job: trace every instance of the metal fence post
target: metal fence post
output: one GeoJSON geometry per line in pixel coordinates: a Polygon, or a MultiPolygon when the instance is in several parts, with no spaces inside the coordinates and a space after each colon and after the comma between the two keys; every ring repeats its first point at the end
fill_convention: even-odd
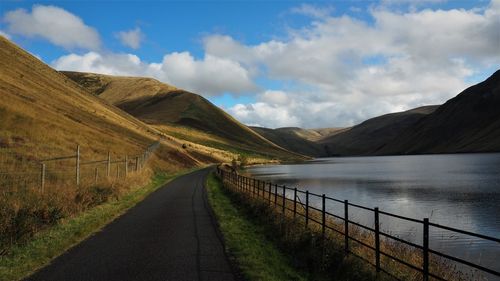
{"type": "Polygon", "coordinates": [[[41,170],[40,185],[40,189],[43,194],[44,191],[45,183],[45,179],[46,165],[47,164],[43,163],[41,165],[41,170]]]}
{"type": "Polygon", "coordinates": [[[326,198],[325,194],[322,194],[322,236],[323,240],[325,238],[325,234],[326,218],[326,198]]]}
{"type": "MultiPolygon", "coordinates": [[[[254,180],[254,181],[252,193],[253,197],[255,197],[256,188],[255,179],[254,180]]],[[[257,181],[257,184],[261,183],[259,182],[261,181],[257,181]]]]}
{"type": "MultiPolygon", "coordinates": [[[[272,185],[273,184],[269,183],[268,188],[268,204],[271,205],[272,203],[271,204],[272,189],[272,185]]],[[[265,186],[264,187],[265,189],[265,186]]]]}
{"type": "Polygon", "coordinates": [[[294,199],[293,212],[294,218],[296,217],[296,213],[297,201],[297,188],[294,188],[294,199]]]}
{"type": "Polygon", "coordinates": [[[308,211],[309,205],[309,192],[310,191],[306,190],[306,199],[305,206],[306,204],[305,213],[306,213],[305,218],[305,224],[306,228],[308,227],[308,223],[309,217],[308,218],[309,209],[308,211]]]}
{"type": "Polygon", "coordinates": [[[428,281],[429,279],[429,219],[424,217],[423,222],[423,281],[428,281]]]}
{"type": "Polygon", "coordinates": [[[277,190],[278,186],[279,185],[275,184],[274,200],[274,204],[276,207],[277,203],[277,198],[278,192],[277,190]]]}
{"type": "Polygon", "coordinates": [[[109,151],[108,150],[107,165],[107,175],[105,176],[109,177],[110,176],[111,162],[111,156],[109,151]]]}
{"type": "Polygon", "coordinates": [[[116,167],[117,167],[116,172],[116,179],[120,178],[119,177],[119,166],[117,162],[116,167]]]}
{"type": "Polygon", "coordinates": [[[375,255],[376,271],[379,272],[380,272],[380,243],[379,224],[379,210],[377,206],[375,209],[374,207],[375,219],[375,255]]]}
{"type": "Polygon", "coordinates": [[[283,185],[283,192],[282,197],[283,195],[282,202],[282,213],[285,214],[286,209],[285,204],[286,206],[286,187],[287,186],[283,185]]]}
{"type": "Polygon", "coordinates": [[[349,252],[349,246],[348,241],[349,243],[349,224],[348,205],[348,200],[344,200],[344,245],[344,249],[346,256],[349,252]]]}

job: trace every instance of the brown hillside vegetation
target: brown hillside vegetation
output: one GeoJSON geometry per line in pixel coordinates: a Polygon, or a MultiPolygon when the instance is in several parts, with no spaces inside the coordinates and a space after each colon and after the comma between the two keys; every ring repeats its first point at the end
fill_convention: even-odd
{"type": "Polygon", "coordinates": [[[291,151],[294,151],[306,155],[316,157],[326,156],[326,152],[323,146],[315,142],[317,140],[323,138],[322,134],[315,130],[304,129],[295,127],[288,127],[273,129],[258,127],[251,127],[251,129],[274,143],[279,145],[291,151]]]}
{"type": "Polygon", "coordinates": [[[500,151],[500,70],[497,70],[493,75],[483,82],[468,88],[442,105],[435,111],[420,120],[388,144],[378,150],[376,154],[407,154],[430,153],[445,153],[486,152],[500,151]]]}
{"type": "Polygon", "coordinates": [[[269,158],[278,158],[299,159],[304,157],[292,153],[276,145],[245,126],[201,96],[179,89],[150,78],[128,77],[120,77],[88,73],[62,72],[84,87],[93,91],[92,93],[104,99],[163,132],[170,135],[197,143],[246,155],[258,155],[269,158]]]}
{"type": "MultiPolygon", "coordinates": [[[[34,160],[59,155],[67,155],[73,152],[78,143],[82,148],[82,156],[91,159],[105,155],[109,150],[114,155],[137,154],[153,142],[159,139],[160,133],[132,116],[111,105],[99,98],[89,94],[70,79],[56,71],[4,38],[0,37],[0,137],[0,146],[3,151],[9,150],[9,154],[34,160]]],[[[196,165],[197,161],[180,150],[175,145],[164,142],[162,147],[168,151],[170,161],[164,163],[170,169],[175,170],[181,167],[196,165]]]]}
{"type": "MultiPolygon", "coordinates": [[[[146,167],[124,178],[125,168],[124,162],[125,156],[141,155],[147,147],[160,140],[160,132],[100,98],[90,94],[64,75],[56,71],[0,35],[0,255],[8,254],[13,245],[29,240],[34,234],[50,225],[54,225],[63,218],[69,218],[102,203],[118,198],[129,191],[145,185],[151,180],[154,171],[159,170],[170,173],[230,158],[222,153],[188,143],[184,149],[183,143],[173,138],[162,140],[158,148],[146,167]],[[75,156],[76,145],[80,145],[80,161],[87,164],[80,167],[80,183],[77,187],[75,179],[75,158],[41,163],[42,159],[65,156],[75,156]],[[121,160],[109,166],[107,176],[105,165],[96,165],[88,162],[106,159],[109,150],[112,160],[121,160]],[[100,176],[97,180],[97,170],[100,176]]],[[[132,170],[133,160],[125,165],[132,170]]]]}
{"type": "Polygon", "coordinates": [[[324,146],[328,156],[337,155],[368,155],[373,154],[379,149],[394,139],[407,129],[410,128],[423,117],[433,112],[439,107],[437,106],[425,106],[402,112],[387,114],[367,120],[347,130],[319,140],[319,143],[324,146]]]}

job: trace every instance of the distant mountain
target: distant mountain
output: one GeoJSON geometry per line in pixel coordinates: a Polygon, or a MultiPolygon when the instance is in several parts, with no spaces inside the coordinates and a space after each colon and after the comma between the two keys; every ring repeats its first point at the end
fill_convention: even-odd
{"type": "Polygon", "coordinates": [[[69,72],[62,72],[70,78],[95,94],[143,121],[166,133],[195,142],[203,144],[246,154],[259,154],[271,157],[303,159],[303,156],[288,151],[268,140],[239,122],[204,98],[196,94],[185,91],[150,78],[128,77],[121,77],[89,73],[69,72]]]}
{"type": "Polygon", "coordinates": [[[429,153],[484,152],[500,151],[500,69],[493,74],[493,75],[483,82],[468,88],[442,105],[432,113],[422,118],[391,141],[377,150],[375,154],[410,154],[429,153]]]}
{"type": "Polygon", "coordinates": [[[296,127],[288,127],[273,129],[258,127],[252,127],[250,128],[263,136],[267,139],[291,151],[314,157],[322,157],[328,155],[327,151],[323,145],[316,142],[320,139],[340,132],[347,129],[341,128],[315,129],[304,129],[296,127]]]}
{"type": "Polygon", "coordinates": [[[326,155],[369,155],[373,154],[393,140],[405,131],[410,128],[422,118],[430,114],[436,110],[439,106],[425,106],[402,112],[387,114],[367,120],[347,130],[319,140],[318,143],[322,145],[326,151],[326,155]]]}

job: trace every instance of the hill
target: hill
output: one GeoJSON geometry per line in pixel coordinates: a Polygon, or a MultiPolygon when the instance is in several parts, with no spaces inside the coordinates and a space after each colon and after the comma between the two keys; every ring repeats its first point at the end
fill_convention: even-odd
{"type": "Polygon", "coordinates": [[[402,112],[387,114],[367,120],[345,131],[339,133],[319,140],[318,142],[324,146],[327,151],[327,155],[371,155],[390,142],[403,132],[411,127],[422,118],[436,110],[439,106],[425,106],[402,112]]]}
{"type": "Polygon", "coordinates": [[[150,78],[130,77],[120,77],[89,73],[69,72],[62,72],[70,78],[92,92],[97,95],[150,125],[167,134],[197,143],[246,155],[260,155],[266,157],[295,159],[304,157],[292,153],[278,146],[242,124],[201,96],[185,91],[150,78]]]}
{"type": "Polygon", "coordinates": [[[431,153],[455,153],[500,151],[500,69],[484,81],[468,88],[442,105],[436,110],[421,119],[390,142],[376,151],[377,154],[408,154],[431,153]]]}
{"type": "Polygon", "coordinates": [[[345,130],[341,128],[323,129],[306,129],[295,127],[288,127],[273,129],[258,127],[251,127],[251,129],[255,131],[267,139],[280,146],[292,151],[305,155],[316,157],[322,157],[327,155],[324,145],[315,142],[327,136],[330,136],[345,130]]]}
{"type": "MultiPolygon", "coordinates": [[[[81,146],[84,159],[99,159],[109,151],[114,155],[136,155],[160,137],[161,133],[157,130],[99,98],[90,94],[64,75],[54,70],[44,63],[0,35],[0,151],[3,162],[10,158],[34,160],[73,153],[77,143],[81,146]]],[[[165,169],[175,170],[200,164],[196,158],[180,148],[181,145],[171,142],[163,142],[161,148],[168,160],[161,163],[165,169]]]]}

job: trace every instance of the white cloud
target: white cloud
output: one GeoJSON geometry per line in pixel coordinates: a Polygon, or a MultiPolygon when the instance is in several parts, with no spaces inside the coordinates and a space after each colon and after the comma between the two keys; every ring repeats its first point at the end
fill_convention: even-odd
{"type": "Polygon", "coordinates": [[[252,71],[256,69],[271,79],[282,81],[296,81],[297,87],[286,90],[287,104],[277,104],[260,94],[258,102],[250,105],[232,107],[230,111],[245,122],[273,127],[283,125],[312,127],[350,125],[380,114],[407,109],[423,105],[442,103],[457,94],[467,86],[467,78],[485,69],[494,67],[500,60],[500,0],[495,0],[483,9],[426,10],[405,12],[394,12],[385,7],[374,7],[370,11],[375,23],[371,24],[346,15],[315,18],[308,27],[290,31],[288,40],[273,40],[254,45],[245,45],[228,36],[214,35],[205,38],[204,43],[207,54],[237,61],[252,71]],[[269,117],[266,108],[272,108],[280,113],[278,119],[271,117],[267,123],[262,124],[269,117]]]}
{"type": "Polygon", "coordinates": [[[299,14],[317,18],[322,18],[330,15],[334,10],[335,9],[331,6],[317,6],[309,4],[302,4],[301,6],[295,7],[291,9],[291,13],[299,14]]]}
{"type": "Polygon", "coordinates": [[[73,48],[98,49],[100,45],[100,40],[99,35],[95,29],[86,25],[82,19],[67,11],[61,8],[53,6],[33,5],[31,13],[24,9],[18,9],[6,13],[3,19],[8,24],[8,31],[12,34],[17,34],[28,37],[40,37],[46,39],[56,45],[69,49],[73,48]]]}
{"type": "Polygon", "coordinates": [[[5,37],[5,38],[10,40],[11,39],[10,35],[1,30],[0,31],[0,35],[4,37],[5,37]]]}
{"type": "Polygon", "coordinates": [[[140,47],[141,43],[145,36],[144,35],[140,28],[136,28],[131,30],[118,32],[117,35],[116,35],[123,45],[129,47],[133,49],[137,49],[140,47]]]}
{"type": "Polygon", "coordinates": [[[148,63],[141,61],[141,59],[135,55],[129,54],[102,54],[95,52],[90,52],[83,55],[72,54],[60,57],[60,58],[51,63],[55,68],[61,70],[68,70],[100,73],[114,75],[124,75],[147,76],[153,77],[159,80],[193,92],[209,96],[221,94],[226,92],[237,93],[245,92],[257,90],[248,71],[237,62],[231,60],[210,55],[201,60],[197,60],[188,52],[176,53],[178,52],[171,53],[164,56],[162,62],[152,63],[148,63]]]}

